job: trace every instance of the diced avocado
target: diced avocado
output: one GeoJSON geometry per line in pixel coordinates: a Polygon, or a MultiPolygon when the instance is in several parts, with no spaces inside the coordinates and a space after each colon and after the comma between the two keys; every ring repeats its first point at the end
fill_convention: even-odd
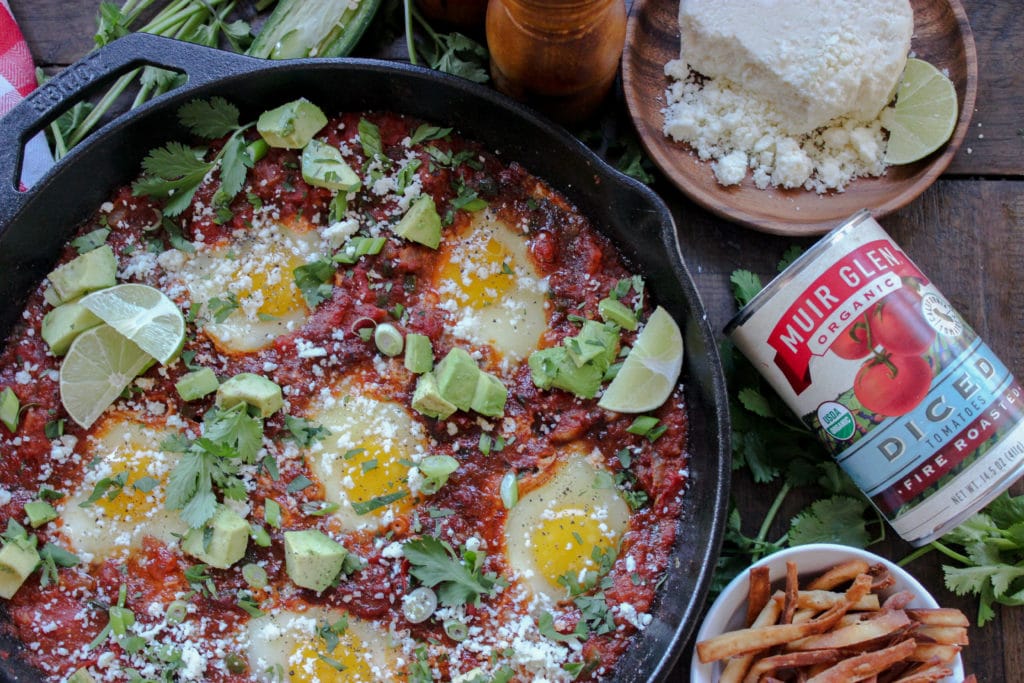
{"type": "Polygon", "coordinates": [[[419,243],[434,249],[439,246],[441,233],[441,219],[437,212],[433,199],[430,195],[420,195],[412,204],[406,213],[395,227],[394,232],[405,239],[419,243]]]}
{"type": "Polygon", "coordinates": [[[330,586],[341,571],[348,553],[346,548],[317,529],[308,529],[300,531],[285,531],[284,536],[286,568],[288,575],[296,585],[320,592],[330,586]]]}
{"type": "Polygon", "coordinates": [[[435,375],[430,371],[419,376],[412,400],[412,407],[425,416],[443,420],[447,418],[457,410],[456,406],[441,395],[435,375]]]}
{"type": "Polygon", "coordinates": [[[494,417],[503,415],[508,393],[504,384],[494,375],[480,371],[471,405],[472,410],[482,415],[494,417]]]}
{"type": "Polygon", "coordinates": [[[415,374],[422,374],[432,370],[434,361],[433,350],[430,338],[425,335],[414,333],[406,334],[404,364],[409,371],[415,374]]]}
{"type": "Polygon", "coordinates": [[[69,302],[89,292],[113,286],[116,282],[117,262],[112,249],[109,245],[103,245],[77,257],[71,261],[58,267],[49,274],[48,278],[60,302],[69,302]]]}
{"type": "Polygon", "coordinates": [[[20,411],[20,400],[13,390],[9,387],[5,387],[0,393],[0,423],[4,424],[10,432],[14,433],[18,427],[20,411]]]}
{"type": "Polygon", "coordinates": [[[320,108],[305,98],[301,98],[262,113],[257,122],[257,130],[266,142],[272,147],[300,149],[306,146],[312,139],[327,123],[327,118],[320,108]]]}
{"type": "Polygon", "coordinates": [[[38,500],[28,502],[24,506],[24,510],[32,527],[37,528],[53,520],[57,519],[58,515],[57,511],[48,502],[38,500]]]}
{"type": "Polygon", "coordinates": [[[97,683],[91,675],[86,668],[81,668],[77,670],[66,679],[65,683],[97,683]]]}
{"type": "Polygon", "coordinates": [[[579,334],[571,338],[566,339],[563,343],[575,365],[579,367],[589,362],[594,362],[602,371],[606,370],[614,359],[618,350],[619,338],[618,330],[614,324],[600,323],[593,320],[586,320],[579,334]]]}
{"type": "Polygon", "coordinates": [[[183,375],[175,385],[180,397],[185,401],[192,401],[203,397],[219,389],[219,382],[214,372],[208,368],[203,368],[183,375]]]}
{"type": "Polygon", "coordinates": [[[603,320],[614,323],[623,328],[631,331],[636,330],[638,323],[634,311],[618,300],[608,297],[599,301],[598,308],[598,312],[603,320]]]}
{"type": "Polygon", "coordinates": [[[243,557],[247,547],[250,531],[248,522],[240,515],[229,508],[222,506],[205,527],[189,529],[181,543],[182,551],[211,566],[222,569],[228,568],[243,557]]]}
{"type": "Polygon", "coordinates": [[[50,347],[51,351],[54,355],[61,356],[65,354],[73,341],[81,332],[100,325],[103,321],[77,301],[60,305],[47,313],[42,320],[41,329],[41,335],[50,347]]]}
{"type": "Polygon", "coordinates": [[[14,540],[6,543],[0,551],[0,597],[8,599],[12,597],[40,562],[40,557],[35,547],[26,541],[14,540]]]}
{"type": "Polygon", "coordinates": [[[361,186],[361,179],[344,160],[338,149],[319,140],[313,139],[304,147],[301,158],[301,163],[303,179],[310,185],[327,188],[333,190],[347,192],[357,191],[361,186]]]}
{"type": "Polygon", "coordinates": [[[582,398],[593,398],[600,387],[605,371],[592,362],[578,367],[570,357],[568,350],[562,346],[542,350],[532,353],[528,360],[533,382],[538,387],[545,390],[555,387],[569,391],[582,398]]]}
{"type": "Polygon", "coordinates": [[[475,361],[469,353],[462,348],[454,347],[437,365],[434,372],[437,381],[437,385],[442,397],[462,410],[468,410],[472,403],[475,392],[480,371],[475,361]]]}
{"type": "Polygon", "coordinates": [[[252,373],[241,373],[225,381],[217,390],[216,404],[221,407],[228,408],[243,402],[258,409],[263,417],[268,417],[278,410],[283,406],[283,400],[281,388],[277,384],[263,376],[252,373]]]}

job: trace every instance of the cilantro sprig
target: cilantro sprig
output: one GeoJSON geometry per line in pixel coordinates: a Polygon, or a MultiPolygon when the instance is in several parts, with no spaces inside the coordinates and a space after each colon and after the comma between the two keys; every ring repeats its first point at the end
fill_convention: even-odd
{"type": "Polygon", "coordinates": [[[222,97],[214,97],[207,100],[194,100],[182,106],[178,112],[179,121],[198,137],[209,140],[230,136],[210,160],[205,160],[208,149],[171,141],[162,147],[151,150],[142,163],[144,175],[133,184],[133,193],[138,196],[150,196],[166,200],[163,210],[164,214],[171,216],[179,215],[189,206],[197,190],[207,175],[219,165],[220,169],[220,186],[214,197],[216,207],[225,208],[243,187],[248,169],[254,165],[254,153],[247,148],[243,133],[254,124],[239,124],[239,110],[222,97]]]}
{"type": "Polygon", "coordinates": [[[977,625],[983,626],[995,617],[995,604],[1014,607],[1024,605],[1024,495],[1012,496],[1005,491],[980,513],[974,515],[954,530],[902,560],[899,564],[905,564],[930,551],[937,550],[958,564],[943,564],[945,587],[959,595],[975,595],[978,599],[977,625]]]}
{"type": "Polygon", "coordinates": [[[262,420],[249,414],[245,405],[240,403],[229,409],[212,408],[204,417],[202,436],[196,439],[164,443],[164,448],[170,450],[185,450],[168,477],[166,504],[169,509],[180,510],[181,518],[193,528],[200,528],[215,514],[217,501],[216,489],[226,498],[241,500],[246,497],[246,488],[239,474],[241,463],[253,464],[262,445],[263,431],[262,420]]]}
{"type": "Polygon", "coordinates": [[[429,535],[404,543],[402,552],[411,565],[410,574],[423,584],[436,590],[440,602],[446,606],[456,606],[470,603],[478,607],[483,596],[491,596],[505,582],[493,573],[483,573],[482,568],[486,553],[463,548],[461,556],[447,543],[429,535]]]}

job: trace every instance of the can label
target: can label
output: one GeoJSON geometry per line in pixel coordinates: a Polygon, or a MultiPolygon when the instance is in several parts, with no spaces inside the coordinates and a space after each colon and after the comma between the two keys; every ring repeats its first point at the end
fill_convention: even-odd
{"type": "Polygon", "coordinates": [[[919,546],[943,534],[985,505],[1024,473],[1024,389],[937,289],[866,212],[838,227],[765,288],[730,324],[726,331],[801,419],[823,441],[838,462],[903,538],[919,546]]]}

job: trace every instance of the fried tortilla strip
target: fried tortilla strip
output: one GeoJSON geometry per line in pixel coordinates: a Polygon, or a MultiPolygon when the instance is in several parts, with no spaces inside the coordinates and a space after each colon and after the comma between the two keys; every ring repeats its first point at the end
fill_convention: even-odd
{"type": "Polygon", "coordinates": [[[965,628],[969,626],[969,620],[959,609],[951,608],[934,608],[930,609],[906,609],[908,616],[922,624],[932,626],[952,626],[965,628]]]}
{"type": "Polygon", "coordinates": [[[869,573],[874,577],[872,588],[872,592],[876,593],[880,593],[895,585],[896,581],[889,570],[883,564],[876,564],[869,569],[869,573]]]}
{"type": "Polygon", "coordinates": [[[967,628],[950,626],[935,626],[927,625],[921,627],[916,631],[915,636],[922,640],[930,641],[942,644],[948,644],[965,645],[969,644],[967,632],[967,628]]]}
{"type": "Polygon", "coordinates": [[[909,627],[912,623],[908,616],[903,611],[883,612],[876,617],[831,630],[823,634],[811,636],[790,642],[786,647],[787,651],[802,650],[819,650],[852,647],[859,644],[879,639],[905,628],[909,627]]]}
{"type": "MultiPolygon", "coordinates": [[[[844,594],[839,592],[820,590],[803,590],[798,592],[797,601],[797,609],[807,609],[819,611],[825,611],[844,599],[844,594]]],[[[870,592],[855,604],[850,606],[850,611],[875,611],[880,609],[879,596],[870,592]]]]}
{"type": "Polygon", "coordinates": [[[887,648],[869,652],[846,659],[809,679],[807,683],[852,683],[856,681],[862,681],[884,671],[894,664],[907,658],[914,652],[915,642],[911,639],[907,639],[887,648]]]}
{"type": "Polygon", "coordinates": [[[785,590],[785,600],[781,623],[786,624],[792,623],[793,618],[797,605],[797,597],[799,590],[799,577],[797,565],[793,562],[786,562],[786,569],[787,567],[785,590]]]}
{"type": "Polygon", "coordinates": [[[889,596],[884,602],[882,606],[883,609],[892,610],[903,610],[909,603],[913,601],[916,596],[909,591],[899,591],[889,596]]]}
{"type": "Polygon", "coordinates": [[[837,565],[812,581],[806,587],[810,590],[830,590],[856,579],[859,575],[868,573],[870,569],[868,563],[862,560],[851,560],[837,565]]]}
{"type": "Polygon", "coordinates": [[[746,627],[751,627],[770,599],[771,591],[769,576],[769,569],[766,565],[761,567],[751,568],[749,572],[749,583],[747,609],[747,614],[745,622],[746,627]]]}
{"type": "Polygon", "coordinates": [[[783,669],[803,668],[820,664],[830,665],[843,660],[843,654],[836,650],[822,650],[818,651],[793,652],[765,657],[758,660],[752,666],[744,679],[742,683],[757,683],[762,677],[783,669]]]}
{"type": "Polygon", "coordinates": [[[844,601],[810,621],[802,624],[779,624],[756,628],[743,629],[722,634],[698,643],[696,649],[701,662],[706,663],[738,655],[757,651],[827,631],[845,614],[850,605],[860,600],[870,589],[871,577],[865,573],[856,578],[853,584],[847,592],[844,601]]]}
{"type": "Polygon", "coordinates": [[[962,648],[958,644],[928,643],[918,642],[914,651],[909,658],[914,661],[921,662],[929,662],[936,661],[944,664],[953,661],[962,648]]]}
{"type": "MultiPolygon", "coordinates": [[[[915,668],[908,671],[898,678],[894,679],[891,683],[933,683],[952,675],[952,669],[941,664],[927,665],[915,668]]],[[[963,683],[967,683],[967,678],[963,683]]]]}
{"type": "MultiPolygon", "coordinates": [[[[745,676],[755,658],[755,654],[745,654],[730,658],[723,668],[719,678],[719,683],[739,683],[745,676]]],[[[777,624],[782,608],[781,602],[774,600],[769,600],[750,626],[756,628],[777,624]]]]}

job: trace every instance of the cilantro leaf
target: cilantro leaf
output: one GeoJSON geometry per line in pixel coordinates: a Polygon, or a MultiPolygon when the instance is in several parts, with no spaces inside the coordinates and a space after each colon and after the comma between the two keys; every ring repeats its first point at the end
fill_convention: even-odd
{"type": "Polygon", "coordinates": [[[866,501],[843,496],[833,497],[816,501],[792,519],[789,534],[790,545],[800,545],[819,542],[843,544],[863,548],[870,543],[871,537],[867,530],[864,515],[868,507],[866,501]]]}
{"type": "Polygon", "coordinates": [[[499,580],[492,574],[481,574],[482,554],[465,551],[461,559],[449,544],[434,537],[425,536],[403,544],[403,554],[411,563],[410,573],[423,584],[436,589],[440,602],[447,606],[456,606],[469,603],[479,607],[481,597],[492,595],[499,580]]]}
{"type": "Polygon", "coordinates": [[[213,166],[213,162],[203,160],[202,150],[196,150],[181,143],[172,141],[162,147],[151,150],[144,159],[142,164],[145,175],[133,183],[132,188],[136,197],[145,195],[169,199],[163,210],[166,215],[178,215],[187,208],[200,184],[213,166]]]}
{"type": "Polygon", "coordinates": [[[178,111],[179,121],[197,135],[209,139],[218,138],[231,133],[239,127],[239,110],[225,99],[221,97],[213,97],[207,100],[196,99],[182,106],[178,111]]]}
{"type": "Polygon", "coordinates": [[[384,158],[382,142],[378,126],[364,118],[361,118],[358,124],[358,129],[359,139],[365,156],[371,160],[375,158],[384,158]]]}
{"type": "Polygon", "coordinates": [[[448,136],[452,131],[452,127],[443,128],[427,124],[421,124],[413,133],[410,140],[410,145],[416,145],[426,141],[444,138],[448,136]]]}
{"type": "Polygon", "coordinates": [[[300,289],[309,307],[314,308],[323,301],[331,297],[333,292],[333,281],[336,270],[334,265],[330,261],[324,260],[317,260],[294,269],[293,274],[296,286],[300,289]]]}
{"type": "Polygon", "coordinates": [[[741,269],[733,272],[730,277],[730,281],[733,286],[733,293],[739,306],[745,306],[758,293],[763,289],[760,277],[756,274],[750,271],[741,269]]]}
{"type": "Polygon", "coordinates": [[[291,439],[298,445],[303,447],[307,447],[331,434],[329,430],[321,425],[309,421],[303,418],[290,415],[284,415],[285,427],[289,430],[291,439]]]}
{"type": "Polygon", "coordinates": [[[238,134],[230,138],[224,146],[221,161],[221,172],[220,176],[221,186],[217,191],[214,198],[215,203],[222,206],[227,204],[240,192],[244,185],[248,168],[253,167],[253,160],[247,149],[244,139],[238,134]]]}

